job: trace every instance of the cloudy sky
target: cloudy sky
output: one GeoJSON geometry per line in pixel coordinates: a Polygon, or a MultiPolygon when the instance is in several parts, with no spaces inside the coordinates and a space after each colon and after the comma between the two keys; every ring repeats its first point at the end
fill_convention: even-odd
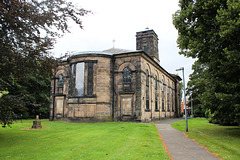
{"type": "Polygon", "coordinates": [[[190,59],[178,54],[179,49],[176,42],[178,33],[172,23],[172,15],[179,9],[178,4],[178,0],[72,0],[73,3],[87,10],[90,10],[94,13],[82,18],[84,29],[82,30],[72,23],[71,28],[71,33],[66,35],[62,38],[58,40],[53,51],[55,56],[58,57],[66,52],[95,51],[102,51],[113,47],[113,38],[115,41],[115,48],[132,50],[136,50],[136,32],[145,30],[146,27],[155,31],[159,39],[159,49],[160,65],[170,73],[179,74],[181,78],[183,73],[175,71],[175,70],[181,67],[185,67],[185,77],[188,82],[188,76],[192,71],[191,66],[195,60],[190,59]]]}

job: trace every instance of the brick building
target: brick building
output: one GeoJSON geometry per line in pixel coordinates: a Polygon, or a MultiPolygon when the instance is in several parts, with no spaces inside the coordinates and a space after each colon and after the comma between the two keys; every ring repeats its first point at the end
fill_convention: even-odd
{"type": "Polygon", "coordinates": [[[156,34],[153,30],[145,30],[147,31],[137,32],[136,37],[136,51],[131,51],[114,48],[102,51],[86,52],[77,53],[62,62],[54,71],[54,76],[52,80],[50,120],[63,120],[87,122],[92,121],[136,121],[147,122],[168,117],[178,117],[181,111],[180,104],[180,87],[179,82],[181,78],[175,75],[169,73],[161,67],[159,63],[158,44],[158,38],[156,34]]]}

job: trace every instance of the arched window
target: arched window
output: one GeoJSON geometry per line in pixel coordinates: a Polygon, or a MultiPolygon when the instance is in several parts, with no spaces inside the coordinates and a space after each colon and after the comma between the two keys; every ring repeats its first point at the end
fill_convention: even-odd
{"type": "Polygon", "coordinates": [[[127,67],[123,69],[123,83],[131,83],[131,69],[128,67],[127,67]]]}
{"type": "Polygon", "coordinates": [[[164,95],[164,77],[163,75],[162,82],[162,111],[165,111],[164,100],[165,96],[164,95]]]}
{"type": "Polygon", "coordinates": [[[64,78],[62,74],[61,73],[58,77],[58,82],[57,86],[58,90],[58,93],[61,94],[63,93],[63,90],[64,78]]]}
{"type": "Polygon", "coordinates": [[[63,87],[63,82],[64,78],[62,74],[61,73],[58,77],[58,86],[59,88],[63,87]]]}
{"type": "Polygon", "coordinates": [[[172,112],[174,112],[174,94],[175,92],[174,87],[174,83],[172,81],[172,112]]]}
{"type": "Polygon", "coordinates": [[[164,85],[163,78],[161,84],[162,91],[164,91],[164,85]]]}
{"type": "Polygon", "coordinates": [[[149,86],[149,73],[147,69],[146,72],[146,86],[149,86]]]}
{"type": "Polygon", "coordinates": [[[149,110],[149,73],[147,69],[146,72],[146,109],[149,110]]]}
{"type": "Polygon", "coordinates": [[[172,112],[174,112],[174,102],[173,93],[173,89],[172,91],[172,112]]]}
{"type": "Polygon", "coordinates": [[[157,91],[157,76],[155,76],[155,88],[157,91]]]}
{"type": "Polygon", "coordinates": [[[167,88],[167,111],[170,111],[170,102],[169,89],[170,85],[169,87],[169,81],[168,79],[167,88]]]}

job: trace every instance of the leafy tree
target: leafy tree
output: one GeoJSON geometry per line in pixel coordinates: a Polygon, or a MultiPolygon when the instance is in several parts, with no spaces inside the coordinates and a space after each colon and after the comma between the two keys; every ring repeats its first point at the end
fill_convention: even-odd
{"type": "MultiPolygon", "coordinates": [[[[206,80],[206,78],[204,78],[207,74],[206,68],[208,68],[205,65],[201,64],[197,61],[196,60],[192,67],[193,72],[194,71],[189,77],[190,80],[187,85],[187,95],[192,96],[193,105],[194,111],[194,116],[197,117],[204,117],[205,115],[206,109],[203,105],[200,100],[202,96],[202,95],[206,89],[210,85],[206,80]]],[[[191,105],[190,101],[188,104],[189,108],[191,105]]]]}
{"type": "Polygon", "coordinates": [[[204,71],[200,73],[196,71],[193,76],[189,84],[193,91],[194,92],[198,93],[200,89],[202,93],[198,95],[199,103],[206,109],[210,110],[212,117],[212,122],[224,125],[229,125],[240,124],[240,76],[239,72],[240,68],[240,41],[239,37],[240,33],[240,0],[220,0],[216,1],[204,0],[180,0],[179,5],[181,9],[175,13],[173,22],[178,31],[179,35],[177,43],[180,49],[179,53],[188,57],[197,58],[197,63],[204,66],[204,71]]]}
{"type": "Polygon", "coordinates": [[[11,123],[14,115],[26,112],[29,114],[43,113],[48,115],[48,109],[50,86],[51,69],[56,64],[56,60],[50,55],[50,49],[52,49],[57,37],[61,37],[65,32],[69,32],[69,27],[68,22],[73,21],[82,28],[82,22],[80,18],[91,12],[80,8],[75,7],[72,3],[65,0],[2,0],[0,3],[0,49],[0,74],[0,91],[8,91],[8,94],[3,96],[0,100],[0,120],[4,126],[11,123]]]}

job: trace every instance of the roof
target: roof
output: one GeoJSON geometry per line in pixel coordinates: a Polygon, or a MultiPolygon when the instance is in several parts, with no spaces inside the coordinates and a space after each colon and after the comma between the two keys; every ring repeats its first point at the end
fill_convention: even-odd
{"type": "Polygon", "coordinates": [[[175,74],[171,74],[171,76],[180,81],[182,80],[181,77],[175,74]]]}
{"type": "Polygon", "coordinates": [[[115,48],[111,48],[103,51],[104,52],[115,54],[120,54],[124,53],[135,52],[131,50],[121,49],[115,48]]]}
{"type": "Polygon", "coordinates": [[[102,51],[84,51],[75,53],[70,56],[70,57],[79,55],[88,54],[96,54],[109,55],[120,54],[134,52],[134,51],[123,49],[112,48],[102,51]]]}
{"type": "Polygon", "coordinates": [[[73,56],[85,54],[99,54],[110,55],[114,55],[111,53],[100,51],[81,51],[83,52],[78,52],[71,55],[71,58],[73,56]]]}
{"type": "Polygon", "coordinates": [[[100,51],[86,51],[78,52],[73,54],[67,58],[61,61],[66,61],[68,58],[73,57],[79,55],[88,55],[88,54],[105,55],[111,56],[123,54],[129,54],[133,53],[142,52],[151,59],[153,60],[153,62],[157,63],[158,66],[164,71],[171,76],[171,77],[180,81],[182,80],[179,76],[175,75],[169,73],[156,62],[147,54],[143,51],[138,51],[122,49],[115,48],[111,48],[106,50],[100,51]]]}

